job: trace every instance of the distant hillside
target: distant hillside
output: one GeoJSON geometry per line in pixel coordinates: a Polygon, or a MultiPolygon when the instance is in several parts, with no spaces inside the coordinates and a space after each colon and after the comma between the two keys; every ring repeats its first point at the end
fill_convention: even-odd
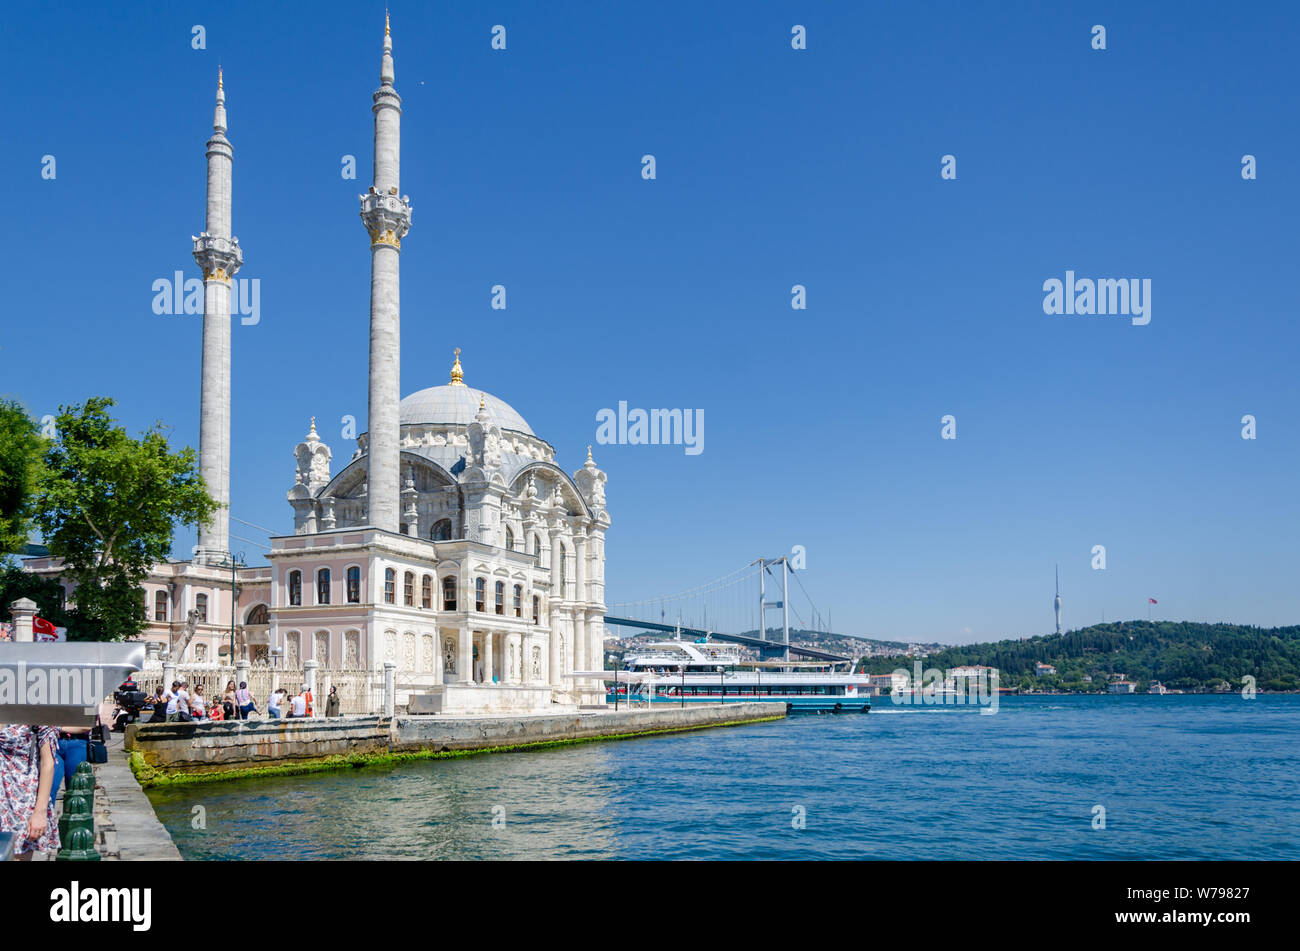
{"type": "MultiPolygon", "coordinates": [[[[840,653],[850,656],[905,653],[920,647],[922,652],[931,653],[942,648],[940,644],[881,640],[857,635],[792,628],[790,632],[791,643],[840,653]]],[[[769,628],[766,635],[769,640],[780,641],[783,635],[781,628],[769,628]]],[[[741,632],[747,636],[758,636],[756,630],[741,632]]]]}
{"type": "MultiPolygon", "coordinates": [[[[1267,629],[1250,626],[1180,622],[1131,621],[1096,625],[1069,633],[946,648],[924,658],[924,666],[944,669],[965,665],[986,665],[1000,669],[1002,684],[1102,690],[1113,675],[1122,674],[1142,685],[1154,679],[1176,689],[1211,689],[1225,680],[1236,687],[1247,674],[1256,677],[1256,687],[1265,690],[1295,690],[1300,688],[1300,626],[1267,629]],[[1054,677],[1035,677],[1035,663],[1053,664],[1058,670],[1054,677]]],[[[886,673],[900,666],[911,669],[912,655],[898,653],[889,657],[864,657],[865,667],[870,673],[886,673]]]]}

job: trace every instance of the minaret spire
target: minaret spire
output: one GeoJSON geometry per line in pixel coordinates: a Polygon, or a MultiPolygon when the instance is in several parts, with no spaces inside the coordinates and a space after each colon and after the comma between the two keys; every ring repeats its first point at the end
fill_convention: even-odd
{"type": "Polygon", "coordinates": [[[221,562],[229,553],[230,448],[231,432],[231,301],[232,279],[244,260],[237,240],[231,233],[231,205],[233,149],[226,136],[227,122],[223,76],[219,66],[212,135],[207,144],[207,183],[205,231],[193,240],[193,255],[203,274],[204,296],[200,409],[199,462],[208,493],[221,506],[211,522],[200,528],[196,561],[221,562]]]}
{"type": "Polygon", "coordinates": [[[400,247],[411,223],[411,210],[407,196],[400,196],[400,129],[401,99],[395,90],[391,32],[386,12],[380,87],[373,93],[374,133],[374,159],[373,184],[368,194],[361,196],[361,217],[369,235],[372,258],[368,406],[367,475],[368,522],[372,526],[392,532],[400,531],[400,458],[400,247]]]}

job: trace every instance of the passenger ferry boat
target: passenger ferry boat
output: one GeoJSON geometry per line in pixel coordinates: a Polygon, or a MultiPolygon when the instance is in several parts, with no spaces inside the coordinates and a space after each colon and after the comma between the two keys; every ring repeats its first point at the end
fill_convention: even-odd
{"type": "Polygon", "coordinates": [[[628,654],[620,671],[600,671],[607,683],[607,702],[693,703],[744,702],[782,702],[789,713],[802,712],[833,713],[870,711],[868,675],[835,670],[835,663],[768,662],[744,660],[737,649],[719,644],[669,640],[628,654]]]}

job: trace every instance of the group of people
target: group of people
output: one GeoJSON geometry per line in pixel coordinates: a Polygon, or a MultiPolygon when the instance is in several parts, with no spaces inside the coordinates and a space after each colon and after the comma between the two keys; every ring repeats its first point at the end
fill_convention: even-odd
{"type": "MultiPolygon", "coordinates": [[[[205,696],[203,685],[197,684],[191,689],[188,683],[177,679],[168,690],[158,685],[152,700],[152,715],[147,722],[174,722],[246,720],[253,714],[260,714],[255,698],[245,682],[240,682],[238,688],[232,679],[219,701],[205,696]]],[[[311,717],[315,715],[313,694],[308,685],[303,683],[299,692],[292,695],[284,688],[276,689],[267,700],[267,716],[272,719],[311,717]]],[[[340,700],[336,687],[331,686],[326,703],[325,716],[339,716],[340,700]]]]}
{"type": "Polygon", "coordinates": [[[152,698],[152,714],[147,722],[187,722],[202,720],[217,722],[225,720],[245,720],[258,711],[255,698],[245,682],[240,682],[237,688],[234,679],[228,682],[226,690],[220,699],[206,697],[203,684],[195,684],[192,690],[185,680],[175,680],[169,690],[159,684],[152,698]]]}
{"type": "MultiPolygon", "coordinates": [[[[303,684],[300,691],[292,696],[283,688],[274,692],[268,702],[268,714],[273,718],[283,717],[288,718],[312,717],[316,714],[313,707],[314,697],[308,685],[303,684]]],[[[340,716],[340,699],[336,686],[331,686],[327,699],[325,715],[329,717],[340,716]]]]}

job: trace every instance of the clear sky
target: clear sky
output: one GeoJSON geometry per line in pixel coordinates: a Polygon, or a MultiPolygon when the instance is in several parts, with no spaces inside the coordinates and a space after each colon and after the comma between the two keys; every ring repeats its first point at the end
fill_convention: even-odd
{"type": "MultiPolygon", "coordinates": [[[[1298,184],[1296,5],[1081,3],[392,3],[397,87],[402,96],[402,186],[415,210],[402,255],[402,393],[447,382],[453,347],[462,347],[466,382],[510,402],[574,471],[605,407],[703,409],[704,452],[688,456],[681,446],[595,446],[595,461],[609,473],[608,601],[686,589],[762,556],[806,549],[804,584],[842,632],[956,642],[1050,631],[1053,569],[1060,562],[1066,626],[1145,616],[1150,596],[1155,617],[1275,625],[1300,621],[1295,548],[1300,442],[1295,230],[1298,184]],[[1150,279],[1152,320],[1044,314],[1044,281],[1078,277],[1150,279]],[[792,285],[807,286],[807,310],[791,309],[792,285]],[[507,286],[507,310],[489,308],[496,283],[507,286]],[[493,25],[506,26],[507,50],[490,49],[493,25]],[[957,179],[941,180],[941,156],[955,155],[957,179]],[[807,27],[807,50],[790,48],[794,24],[807,27]],[[939,438],[943,415],[956,417],[956,440],[939,438]],[[642,180],[642,155],[656,156],[657,179],[642,180]],[[1092,25],[1106,26],[1106,50],[1092,50],[1092,25]],[[1256,156],[1258,179],[1242,180],[1244,154],[1256,156]],[[1091,569],[1093,545],[1106,546],[1107,569],[1091,569]],[[1243,415],[1256,417],[1258,439],[1241,438],[1243,415]]],[[[294,448],[313,414],[339,468],[354,449],[339,434],[346,414],[365,429],[369,254],[356,199],[371,181],[371,93],[378,83],[383,3],[230,3],[6,3],[0,17],[0,192],[6,285],[0,319],[0,388],[39,416],[95,394],[111,394],[132,430],[163,419],[177,444],[197,445],[201,318],[153,314],[154,280],[197,273],[188,239],[203,228],[205,161],[218,61],[224,64],[234,167],[234,229],[246,254],[240,277],[261,280],[260,322],[233,329],[233,515],[288,534],[294,448]],[[206,50],[192,49],[192,25],[206,27],[206,50]],[[340,175],[347,154],[357,156],[357,180],[340,175]]],[[[235,522],[241,546],[253,559],[267,536],[235,522]]]]}

